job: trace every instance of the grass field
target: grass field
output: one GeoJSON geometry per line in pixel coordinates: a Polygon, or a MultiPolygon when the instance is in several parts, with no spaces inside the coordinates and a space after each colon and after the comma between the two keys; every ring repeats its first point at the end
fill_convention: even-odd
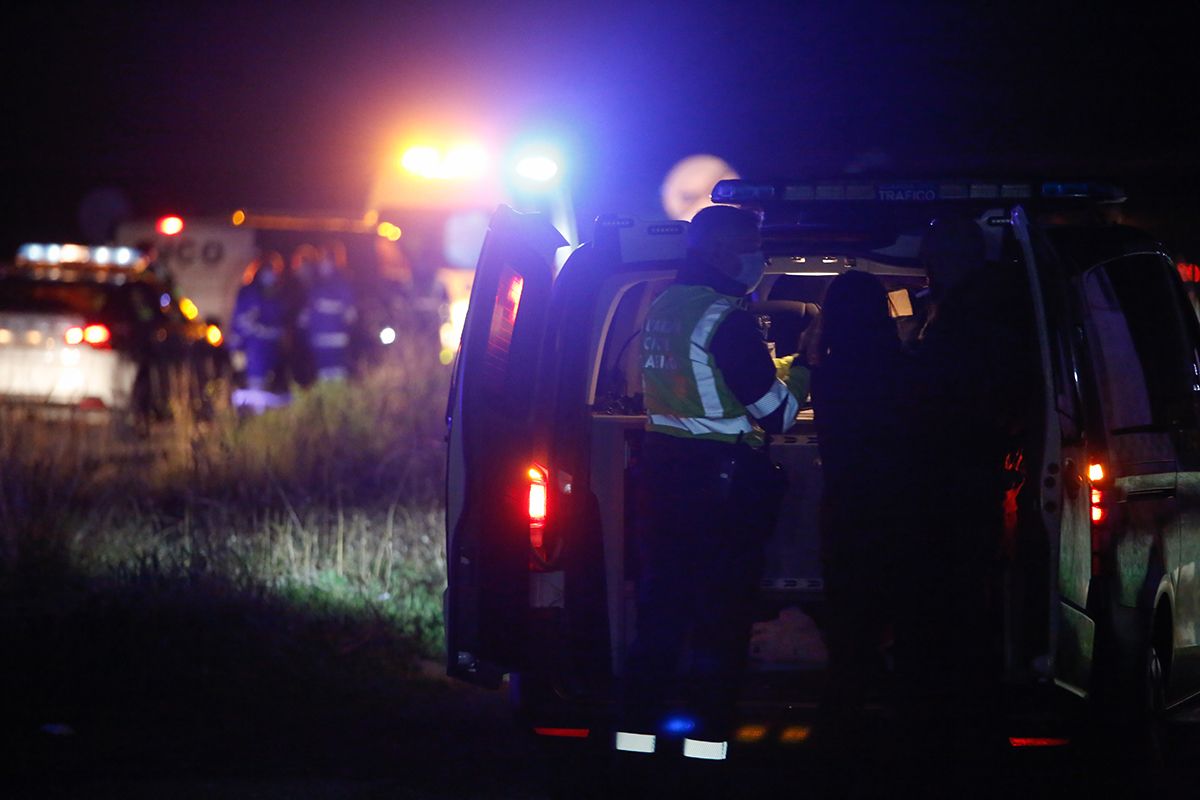
{"type": "Polygon", "coordinates": [[[108,715],[125,701],[140,716],[157,707],[206,708],[260,703],[298,686],[316,687],[332,697],[350,692],[368,704],[372,686],[415,673],[421,660],[441,656],[441,595],[446,577],[442,541],[443,420],[449,370],[399,341],[389,360],[354,382],[297,391],[290,407],[243,419],[225,407],[203,422],[176,405],[174,421],[132,438],[119,426],[74,420],[44,421],[7,408],[0,417],[0,635],[15,658],[4,659],[0,677],[9,686],[26,687],[11,719],[24,726],[86,719],[100,702],[108,715]]]}

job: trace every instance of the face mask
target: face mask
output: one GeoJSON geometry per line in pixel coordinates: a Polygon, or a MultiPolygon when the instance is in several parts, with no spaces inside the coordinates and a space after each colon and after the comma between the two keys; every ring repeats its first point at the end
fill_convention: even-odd
{"type": "Polygon", "coordinates": [[[763,252],[759,250],[751,253],[739,253],[740,271],[734,279],[739,283],[747,287],[747,293],[752,292],[762,280],[766,267],[763,252]]]}

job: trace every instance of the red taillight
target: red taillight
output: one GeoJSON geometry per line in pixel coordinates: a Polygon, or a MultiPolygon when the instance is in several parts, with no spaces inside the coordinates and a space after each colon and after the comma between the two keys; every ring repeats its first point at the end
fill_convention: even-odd
{"type": "Polygon", "coordinates": [[[547,513],[548,490],[547,485],[547,472],[545,468],[535,464],[528,469],[527,475],[529,480],[528,499],[529,530],[530,542],[532,548],[544,557],[544,531],[547,513]]]}
{"type": "Polygon", "coordinates": [[[161,218],[157,221],[156,228],[159,233],[166,236],[173,236],[181,233],[184,227],[184,222],[179,216],[173,215],[169,215],[161,218]]]}
{"type": "Polygon", "coordinates": [[[104,346],[110,343],[111,337],[110,331],[105,325],[99,324],[87,325],[83,330],[83,341],[94,347],[104,346]]]}
{"type": "Polygon", "coordinates": [[[1009,737],[1010,746],[1015,747],[1056,747],[1065,746],[1070,743],[1070,739],[1055,737],[1009,737]]]}
{"type": "Polygon", "coordinates": [[[68,328],[64,334],[64,342],[69,345],[76,345],[85,343],[97,348],[111,347],[111,334],[107,326],[100,324],[91,324],[86,326],[75,326],[68,328]]]}
{"type": "Polygon", "coordinates": [[[588,738],[591,729],[583,728],[534,727],[534,731],[537,735],[553,737],[568,738],[588,738]]]}
{"type": "Polygon", "coordinates": [[[1108,542],[1108,514],[1105,483],[1106,471],[1102,463],[1094,462],[1089,464],[1087,472],[1091,526],[1092,576],[1098,576],[1103,574],[1104,557],[1108,542]]]}

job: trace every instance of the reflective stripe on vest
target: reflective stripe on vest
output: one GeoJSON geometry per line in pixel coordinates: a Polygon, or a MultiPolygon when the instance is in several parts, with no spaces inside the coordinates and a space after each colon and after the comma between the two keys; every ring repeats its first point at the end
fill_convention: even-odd
{"type": "Polygon", "coordinates": [[[758,400],[748,406],[748,410],[758,419],[762,419],[774,412],[782,405],[786,405],[783,413],[784,429],[788,427],[788,420],[793,420],[798,412],[800,405],[799,401],[790,391],[785,383],[777,378],[765,394],[758,400]]]}
{"type": "Polygon", "coordinates": [[[676,285],[667,288],[652,305],[643,330],[642,347],[643,391],[651,429],[676,436],[731,441],[743,440],[756,431],[745,409],[725,383],[709,349],[715,331],[726,316],[739,306],[735,298],[721,294],[706,286],[676,285]]]}

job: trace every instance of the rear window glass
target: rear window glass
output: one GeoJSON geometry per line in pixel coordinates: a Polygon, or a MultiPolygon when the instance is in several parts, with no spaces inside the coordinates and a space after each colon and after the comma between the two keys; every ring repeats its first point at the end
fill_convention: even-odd
{"type": "Polygon", "coordinates": [[[171,306],[164,307],[165,288],[140,281],[119,285],[110,283],[38,280],[11,276],[0,279],[0,311],[75,315],[91,320],[110,322],[121,321],[148,321],[161,314],[171,306]]]}
{"type": "Polygon", "coordinates": [[[1157,256],[1137,255],[1123,258],[1094,269],[1086,275],[1085,286],[1100,357],[1098,366],[1109,400],[1107,412],[1109,429],[1117,430],[1150,426],[1174,426],[1190,421],[1196,371],[1195,353],[1177,310],[1178,303],[1163,264],[1157,256]]]}

